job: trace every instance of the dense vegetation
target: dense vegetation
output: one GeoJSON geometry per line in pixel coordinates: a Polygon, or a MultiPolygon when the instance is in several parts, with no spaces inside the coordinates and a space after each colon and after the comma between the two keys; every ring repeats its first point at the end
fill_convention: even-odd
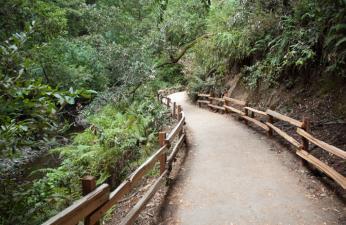
{"type": "Polygon", "coordinates": [[[11,174],[17,168],[1,162],[0,224],[38,224],[65,207],[80,196],[80,177],[91,174],[97,177],[99,183],[107,181],[114,187],[144,158],[157,146],[157,132],[161,129],[166,120],[165,110],[155,102],[155,94],[158,89],[169,85],[183,82],[180,66],[172,66],[167,69],[174,77],[154,68],[159,60],[163,44],[157,44],[156,40],[160,38],[159,29],[161,6],[157,1],[98,1],[48,1],[6,0],[0,2],[0,77],[0,154],[2,159],[20,160],[29,152],[50,149],[52,153],[59,155],[61,163],[58,168],[37,170],[34,180],[24,181],[11,174]],[[66,136],[77,129],[86,129],[77,135],[66,146],[66,136]]]}
{"type": "Polygon", "coordinates": [[[227,89],[226,84],[227,76],[233,73],[241,73],[243,82],[250,88],[256,88],[260,83],[268,87],[284,83],[288,88],[293,87],[297,81],[307,79],[316,80],[323,76],[328,80],[345,80],[345,64],[346,42],[345,35],[346,29],[346,2],[341,0],[336,1],[324,0],[292,0],[250,1],[214,1],[205,22],[206,32],[210,37],[199,42],[195,47],[191,59],[194,69],[190,86],[192,93],[202,90],[206,91],[213,90],[218,93],[222,93],[227,89]]]}
{"type": "Polygon", "coordinates": [[[213,91],[220,94],[226,90],[227,76],[235,72],[240,73],[243,81],[250,88],[256,88],[260,83],[271,87],[283,82],[288,88],[307,76],[312,76],[345,81],[346,35],[346,2],[342,0],[247,0],[243,1],[177,0],[70,0],[2,0],[0,5],[0,154],[2,159],[19,159],[28,152],[36,151],[40,152],[49,149],[60,156],[61,164],[58,168],[36,171],[41,174],[37,180],[19,183],[8,171],[15,169],[1,163],[0,224],[38,224],[68,205],[80,195],[80,177],[90,173],[98,178],[98,183],[107,182],[115,186],[132,170],[134,165],[150,153],[156,144],[156,132],[161,129],[166,120],[164,109],[154,101],[154,94],[158,89],[170,86],[186,85],[192,96],[200,91],[213,91]],[[77,128],[83,130],[66,143],[66,137],[77,128]]]}

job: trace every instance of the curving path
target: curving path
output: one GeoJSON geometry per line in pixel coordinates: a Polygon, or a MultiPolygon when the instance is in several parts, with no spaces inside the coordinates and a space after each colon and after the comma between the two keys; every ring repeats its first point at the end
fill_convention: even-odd
{"type": "MultiPolygon", "coordinates": [[[[212,225],[239,225],[246,224],[251,225],[278,224],[289,225],[304,224],[308,225],[331,224],[343,224],[342,218],[345,214],[345,206],[333,196],[329,197],[314,198],[308,188],[303,176],[285,164],[285,160],[280,159],[279,154],[269,150],[273,147],[271,141],[264,136],[247,127],[232,117],[215,113],[195,106],[189,103],[185,91],[170,96],[172,100],[181,104],[186,114],[190,148],[187,159],[178,175],[176,182],[166,200],[168,204],[162,209],[161,218],[161,224],[212,225]]],[[[286,154],[286,160],[298,160],[291,154],[286,154]]],[[[313,181],[312,185],[324,186],[317,181],[313,181]]]]}

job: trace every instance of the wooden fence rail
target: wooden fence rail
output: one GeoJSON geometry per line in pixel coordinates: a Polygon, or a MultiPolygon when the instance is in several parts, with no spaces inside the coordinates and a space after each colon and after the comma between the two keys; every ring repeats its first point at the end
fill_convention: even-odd
{"type": "Polygon", "coordinates": [[[43,224],[46,225],[56,225],[60,224],[69,225],[73,225],[78,224],[79,221],[90,215],[93,211],[106,202],[107,202],[109,194],[109,184],[103,184],[95,190],[77,201],[72,205],[58,214],[51,218],[43,224]]]}
{"type": "Polygon", "coordinates": [[[94,225],[99,224],[99,220],[104,216],[106,212],[119,202],[125,195],[129,193],[139,184],[143,177],[147,175],[155,166],[158,161],[160,164],[160,175],[149,189],[134,207],[130,211],[122,221],[121,224],[125,225],[133,224],[139,214],[145,207],[147,203],[152,197],[169,174],[172,168],[173,162],[178,152],[181,148],[184,142],[186,137],[184,129],[185,121],[185,116],[180,105],[176,105],[176,101],[172,103],[170,98],[158,94],[157,99],[169,108],[172,106],[171,117],[179,119],[177,124],[167,136],[164,132],[159,132],[159,141],[161,148],[158,150],[142,164],[119,185],[114,191],[110,192],[110,186],[107,184],[103,184],[96,188],[95,178],[90,179],[90,176],[82,181],[83,185],[83,189],[85,196],[75,202],[70,206],[45,222],[44,225],[75,225],[84,220],[84,225],[94,225]],[[177,140],[172,149],[170,154],[167,159],[167,153],[175,139],[177,140]]]}
{"type": "Polygon", "coordinates": [[[210,104],[209,97],[211,96],[207,94],[198,94],[198,98],[201,98],[197,100],[198,105],[201,107],[202,104],[208,104],[206,105],[210,104]]]}
{"type": "Polygon", "coordinates": [[[245,112],[236,108],[237,106],[238,108],[241,107],[246,106],[246,102],[245,101],[241,101],[236,99],[224,96],[225,103],[224,101],[224,108],[226,109],[226,113],[227,112],[235,113],[241,116],[245,116],[245,112]]]}
{"type": "Polygon", "coordinates": [[[344,160],[346,160],[346,151],[340,149],[324,142],[316,138],[308,132],[309,128],[309,119],[305,117],[302,121],[297,120],[281,114],[275,111],[268,109],[264,112],[247,106],[246,102],[241,100],[236,99],[225,96],[222,98],[209,97],[213,94],[198,94],[199,99],[197,101],[200,108],[204,102],[204,98],[209,98],[207,105],[211,108],[217,108],[221,107],[225,109],[225,111],[235,113],[247,124],[251,122],[265,130],[269,136],[273,136],[273,131],[283,138],[289,143],[293,145],[296,150],[296,154],[306,161],[313,165],[318,169],[326,174],[342,187],[344,189],[346,189],[346,177],[339,173],[328,165],[309,153],[309,144],[310,142],[334,155],[339,157],[344,160]],[[295,127],[297,133],[301,138],[301,143],[284,131],[274,125],[274,120],[279,120],[287,123],[295,127]],[[224,102],[223,106],[213,104],[213,100],[219,102],[224,102]],[[261,121],[257,116],[262,118],[266,118],[266,122],[261,121]],[[228,105],[232,103],[232,106],[228,105]],[[237,108],[234,107],[235,104],[237,108]]]}
{"type": "Polygon", "coordinates": [[[130,211],[126,216],[121,222],[120,225],[128,225],[133,224],[140,213],[145,207],[148,202],[153,196],[159,188],[161,186],[160,185],[165,178],[167,174],[167,170],[165,170],[150,188],[140,200],[130,211]]]}

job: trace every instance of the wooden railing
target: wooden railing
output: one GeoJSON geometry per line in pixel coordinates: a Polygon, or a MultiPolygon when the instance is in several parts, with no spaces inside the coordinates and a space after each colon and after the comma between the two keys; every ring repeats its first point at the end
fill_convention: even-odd
{"type": "Polygon", "coordinates": [[[145,208],[147,203],[159,188],[161,183],[166,179],[172,170],[173,162],[182,145],[186,139],[184,127],[185,121],[185,116],[180,105],[178,105],[174,102],[172,103],[170,98],[158,94],[158,100],[171,109],[172,107],[171,116],[177,119],[178,123],[170,133],[160,132],[158,137],[159,139],[160,148],[118,186],[112,193],[108,184],[103,184],[96,188],[96,179],[91,176],[87,176],[82,179],[82,185],[84,197],[76,201],[70,206],[45,222],[44,225],[75,225],[83,220],[85,225],[92,225],[99,224],[99,220],[104,216],[106,212],[119,202],[124,196],[132,191],[140,182],[145,175],[154,168],[158,161],[160,165],[160,175],[151,186],[149,189],[119,224],[124,225],[133,224],[140,212],[145,208]],[[170,147],[174,142],[174,147],[170,147]]]}
{"type": "Polygon", "coordinates": [[[247,106],[246,102],[236,99],[224,96],[221,98],[212,97],[212,94],[205,94],[199,93],[197,102],[199,106],[205,105],[214,110],[218,111],[234,113],[246,123],[250,122],[261,128],[267,132],[268,136],[272,136],[274,132],[283,138],[289,143],[294,146],[297,155],[307,162],[311,164],[321,171],[325,173],[344,189],[346,189],[346,177],[339,173],[334,169],[311,154],[309,152],[309,144],[310,142],[330,153],[341,158],[342,160],[346,160],[346,152],[334,146],[328,144],[318,139],[309,133],[309,118],[305,117],[300,121],[274,111],[269,109],[264,112],[247,106]],[[275,120],[279,120],[287,123],[295,127],[297,133],[300,137],[301,141],[297,140],[284,131],[273,124],[275,120]],[[219,104],[223,102],[223,106],[219,104]]]}

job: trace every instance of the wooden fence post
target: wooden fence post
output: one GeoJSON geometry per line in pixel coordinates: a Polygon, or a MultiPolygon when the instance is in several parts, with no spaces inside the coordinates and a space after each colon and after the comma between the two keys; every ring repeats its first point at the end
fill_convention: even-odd
{"type": "MultiPolygon", "coordinates": [[[[246,108],[244,108],[245,117],[246,116],[250,115],[248,113],[248,109],[246,108]]],[[[244,122],[247,126],[248,125],[248,121],[245,119],[244,118],[244,122]]]]}
{"type": "Polygon", "coordinates": [[[176,102],[173,102],[172,116],[174,118],[176,118],[176,102]]]}
{"type": "MultiPolygon", "coordinates": [[[[211,104],[213,104],[213,99],[211,99],[208,97],[210,105],[211,104]]],[[[214,96],[214,94],[213,93],[208,94],[211,95],[209,96],[213,98],[214,96]]],[[[212,107],[208,105],[208,107],[211,111],[213,108],[212,107]]]]}
{"type": "MultiPolygon", "coordinates": [[[[269,115],[267,115],[267,117],[268,123],[273,124],[273,116],[269,115]]],[[[268,134],[269,137],[272,137],[273,136],[273,132],[272,128],[269,127],[268,134]]]]}
{"type": "MultiPolygon", "coordinates": [[[[96,189],[96,178],[92,176],[84,176],[82,179],[82,190],[83,196],[84,196],[88,194],[96,189]]],[[[100,224],[99,221],[93,224],[91,224],[89,215],[84,220],[84,224],[87,225],[98,225],[100,224]]]]}
{"type": "MultiPolygon", "coordinates": [[[[302,129],[308,132],[310,127],[310,119],[307,117],[303,117],[303,120],[302,129]]],[[[302,137],[303,147],[304,150],[308,152],[309,152],[309,141],[304,137],[302,137]]]]}
{"type": "MultiPolygon", "coordinates": [[[[160,174],[164,173],[164,172],[166,169],[166,162],[167,156],[166,152],[162,154],[159,159],[160,163],[160,174]]],[[[162,148],[166,143],[166,133],[164,132],[159,132],[159,143],[162,148]]]]}
{"type": "Polygon", "coordinates": [[[169,109],[171,100],[170,98],[167,98],[167,106],[169,109]]]}
{"type": "Polygon", "coordinates": [[[179,121],[180,121],[182,117],[182,113],[181,112],[182,110],[180,105],[177,106],[177,112],[178,110],[177,115],[177,117],[179,121]]]}
{"type": "MultiPolygon", "coordinates": [[[[178,105],[178,120],[179,122],[182,118],[182,109],[181,105],[178,105]]],[[[184,132],[184,129],[182,129],[179,133],[179,137],[181,137],[184,132]]],[[[184,123],[185,125],[185,122],[184,123]]]]}
{"type": "Polygon", "coordinates": [[[182,128],[181,131],[179,133],[178,137],[180,138],[185,132],[185,128],[183,126],[183,130],[182,128]]]}
{"type": "MultiPolygon", "coordinates": [[[[303,123],[301,128],[306,131],[308,132],[310,128],[310,118],[304,116],[302,121],[303,123]]],[[[302,142],[303,146],[302,144],[302,149],[306,151],[307,152],[309,152],[309,143],[308,139],[304,138],[306,137],[301,136],[302,142]]],[[[309,164],[303,159],[302,158],[302,162],[301,162],[303,166],[307,166],[309,164]]],[[[312,168],[314,172],[317,169],[312,168]]]]}

